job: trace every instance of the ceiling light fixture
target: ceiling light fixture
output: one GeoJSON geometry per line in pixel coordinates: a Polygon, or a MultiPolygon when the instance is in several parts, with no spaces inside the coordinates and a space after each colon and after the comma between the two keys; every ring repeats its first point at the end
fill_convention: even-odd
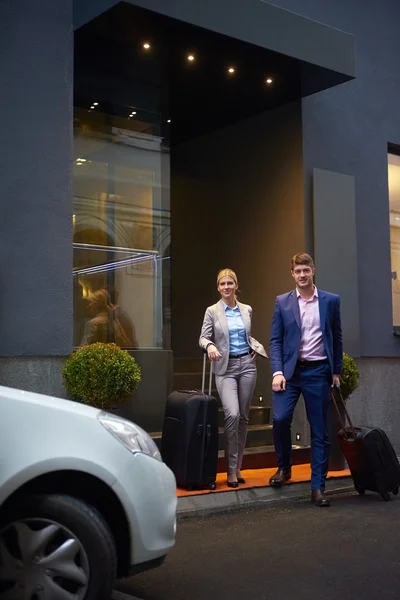
{"type": "Polygon", "coordinates": [[[95,106],[93,105],[89,108],[94,109],[95,109],[95,106]]]}
{"type": "Polygon", "coordinates": [[[168,118],[167,123],[171,123],[171,119],[169,119],[168,118]]]}
{"type": "Polygon", "coordinates": [[[228,69],[229,74],[230,73],[231,74],[235,73],[235,68],[231,67],[228,69]]]}
{"type": "Polygon", "coordinates": [[[267,78],[266,81],[267,84],[270,84],[274,81],[270,78],[267,78]]]}
{"type": "Polygon", "coordinates": [[[98,102],[94,102],[93,105],[94,106],[98,106],[98,102]]]}
{"type": "Polygon", "coordinates": [[[189,54],[187,58],[189,62],[190,60],[190,62],[194,61],[195,57],[193,56],[195,55],[189,54]]]}
{"type": "Polygon", "coordinates": [[[143,44],[143,47],[145,50],[149,50],[151,46],[149,46],[151,45],[147,42],[143,44]]]}

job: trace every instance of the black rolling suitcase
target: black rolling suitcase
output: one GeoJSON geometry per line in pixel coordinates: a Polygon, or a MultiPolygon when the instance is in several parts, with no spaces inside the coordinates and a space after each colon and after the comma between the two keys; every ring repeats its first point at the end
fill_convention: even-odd
{"type": "Polygon", "coordinates": [[[216,399],[211,394],[212,370],[212,361],[210,367],[209,389],[208,394],[204,394],[206,362],[207,357],[204,353],[203,367],[202,390],[174,391],[168,396],[165,413],[161,445],[161,452],[163,460],[175,474],[178,487],[189,489],[203,488],[216,489],[216,480],[218,455],[218,407],[216,399]]]}
{"type": "Polygon", "coordinates": [[[342,428],[338,433],[339,443],[344,454],[353,478],[355,488],[358,493],[362,495],[368,490],[379,493],[385,501],[390,500],[390,492],[397,495],[399,490],[400,482],[400,466],[394,449],[387,435],[382,429],[362,426],[353,426],[344,402],[343,401],[344,412],[350,426],[346,427],[338,408],[332,391],[332,400],[336,409],[342,428]]]}

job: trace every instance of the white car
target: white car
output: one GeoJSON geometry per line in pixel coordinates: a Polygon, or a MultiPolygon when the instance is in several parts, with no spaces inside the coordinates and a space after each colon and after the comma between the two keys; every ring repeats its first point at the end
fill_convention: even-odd
{"type": "Polygon", "coordinates": [[[109,600],[116,578],[161,565],[167,553],[174,546],[176,527],[176,485],[174,475],[162,461],[156,445],[148,434],[133,423],[108,413],[74,402],[0,386],[0,598],[10,600],[109,600]]]}

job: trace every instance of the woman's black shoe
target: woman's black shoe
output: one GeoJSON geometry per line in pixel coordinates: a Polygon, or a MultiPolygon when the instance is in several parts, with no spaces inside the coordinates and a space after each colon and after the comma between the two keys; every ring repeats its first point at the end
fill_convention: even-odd
{"type": "Polygon", "coordinates": [[[236,480],[236,482],[231,482],[227,481],[227,486],[233,488],[238,488],[239,484],[236,480]]]}
{"type": "Polygon", "coordinates": [[[237,480],[239,484],[245,484],[246,482],[244,478],[242,477],[238,477],[237,480]]]}

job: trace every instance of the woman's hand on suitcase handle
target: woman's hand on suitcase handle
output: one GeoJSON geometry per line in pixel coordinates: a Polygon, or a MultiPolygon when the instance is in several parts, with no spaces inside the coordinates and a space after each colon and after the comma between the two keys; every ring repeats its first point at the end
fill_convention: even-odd
{"type": "Polygon", "coordinates": [[[210,344],[207,349],[207,352],[209,360],[214,361],[218,361],[220,360],[222,356],[214,344],[210,344]]]}
{"type": "Polygon", "coordinates": [[[334,374],[332,380],[332,386],[330,387],[335,387],[340,388],[340,376],[334,374]]]}

